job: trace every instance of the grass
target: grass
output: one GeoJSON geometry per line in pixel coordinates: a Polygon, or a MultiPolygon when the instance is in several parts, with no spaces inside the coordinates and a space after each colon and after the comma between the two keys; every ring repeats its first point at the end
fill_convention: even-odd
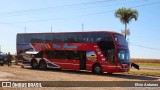
{"type": "Polygon", "coordinates": [[[138,64],[140,67],[147,67],[160,68],[160,59],[131,59],[131,62],[138,64]]]}
{"type": "Polygon", "coordinates": [[[126,73],[136,75],[152,76],[155,76],[160,77],[160,71],[155,70],[149,71],[151,70],[140,70],[130,69],[130,71],[126,73]]]}
{"type": "Polygon", "coordinates": [[[133,58],[132,57],[131,62],[136,63],[160,63],[160,59],[143,59],[137,58],[133,58]]]}
{"type": "Polygon", "coordinates": [[[126,73],[136,75],[153,76],[155,76],[160,77],[160,59],[145,59],[137,58],[133,58],[132,57],[131,62],[138,64],[140,67],[141,69],[141,67],[150,68],[156,68],[152,70],[146,69],[142,69],[138,70],[131,68],[129,72],[126,73]]]}
{"type": "Polygon", "coordinates": [[[160,68],[160,63],[136,63],[141,67],[153,67],[160,68]]]}

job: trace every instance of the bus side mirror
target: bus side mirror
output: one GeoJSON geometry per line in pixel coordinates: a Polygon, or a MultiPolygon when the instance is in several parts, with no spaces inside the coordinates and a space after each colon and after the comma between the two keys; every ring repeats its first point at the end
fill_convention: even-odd
{"type": "Polygon", "coordinates": [[[131,63],[131,68],[133,66],[135,68],[139,70],[139,65],[134,63],[131,63]]]}

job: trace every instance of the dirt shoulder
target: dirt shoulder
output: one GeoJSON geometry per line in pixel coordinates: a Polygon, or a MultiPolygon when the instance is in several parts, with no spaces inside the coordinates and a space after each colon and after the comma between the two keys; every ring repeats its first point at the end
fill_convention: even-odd
{"type": "Polygon", "coordinates": [[[2,74],[0,75],[0,79],[1,81],[5,79],[8,80],[29,81],[128,81],[145,80],[160,80],[160,77],[156,77],[144,76],[134,75],[122,73],[118,73],[110,75],[109,75],[105,73],[101,75],[96,75],[90,72],[77,71],[67,70],[57,70],[51,69],[43,71],[44,70],[33,70],[29,68],[25,69],[19,66],[14,65],[10,67],[5,66],[1,66],[0,68],[0,72],[4,74],[2,74]]]}
{"type": "MultiPolygon", "coordinates": [[[[133,75],[121,73],[114,74],[110,75],[106,74],[98,75],[93,74],[90,72],[77,71],[65,70],[57,70],[51,69],[43,71],[41,70],[33,70],[29,68],[27,69],[22,68],[19,66],[13,65],[15,66],[10,67],[4,66],[0,66],[0,81],[146,81],[150,80],[155,81],[160,81],[160,77],[141,76],[137,75],[133,75]]],[[[24,88],[22,89],[25,90],[54,90],[76,90],[107,90],[125,90],[127,89],[132,90],[139,89],[144,90],[149,89],[156,90],[160,89],[159,87],[149,88],[151,87],[142,87],[144,88],[136,87],[100,87],[49,87],[45,88],[24,88]]],[[[0,90],[21,90],[22,88],[0,88],[0,90]]]]}

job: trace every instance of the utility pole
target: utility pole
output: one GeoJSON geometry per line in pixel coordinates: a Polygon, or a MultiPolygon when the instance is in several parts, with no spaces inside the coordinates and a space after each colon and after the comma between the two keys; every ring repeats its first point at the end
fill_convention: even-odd
{"type": "Polygon", "coordinates": [[[52,25],[51,27],[51,33],[52,31],[52,25]]]}
{"type": "Polygon", "coordinates": [[[26,34],[26,27],[24,29],[26,34]]]}
{"type": "Polygon", "coordinates": [[[82,22],[82,32],[84,32],[84,26],[82,22]]]}

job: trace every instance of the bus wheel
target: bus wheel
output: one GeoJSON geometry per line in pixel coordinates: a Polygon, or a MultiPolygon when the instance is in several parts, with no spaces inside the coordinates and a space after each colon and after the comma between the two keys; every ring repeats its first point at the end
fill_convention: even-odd
{"type": "Polygon", "coordinates": [[[33,60],[31,63],[32,70],[33,69],[38,69],[39,65],[38,67],[38,64],[36,60],[33,60]]]}
{"type": "Polygon", "coordinates": [[[45,61],[43,60],[39,62],[41,63],[39,64],[41,69],[45,70],[46,68],[47,70],[47,65],[45,61]]]}
{"type": "Polygon", "coordinates": [[[100,74],[102,74],[102,70],[100,65],[98,64],[97,64],[93,66],[93,73],[100,74]]]}

